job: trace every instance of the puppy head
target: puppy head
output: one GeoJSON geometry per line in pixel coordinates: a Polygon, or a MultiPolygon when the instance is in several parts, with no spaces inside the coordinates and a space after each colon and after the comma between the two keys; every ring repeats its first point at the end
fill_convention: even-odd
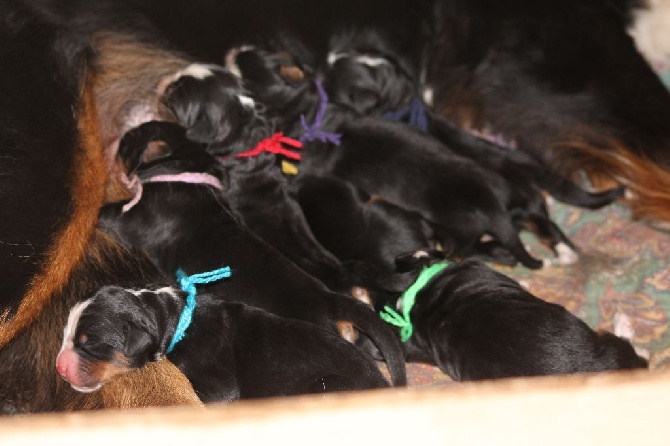
{"type": "Polygon", "coordinates": [[[61,377],[72,385],[74,389],[83,392],[91,392],[97,390],[117,376],[133,369],[141,367],[150,361],[160,359],[165,347],[158,336],[156,324],[151,319],[142,305],[137,292],[113,286],[102,288],[91,298],[74,306],[71,311],[65,328],[62,346],[56,361],[56,368],[61,377]]]}
{"type": "Polygon", "coordinates": [[[215,144],[219,151],[226,148],[234,152],[236,147],[245,148],[253,147],[259,140],[270,135],[271,131],[268,123],[260,113],[260,105],[243,89],[239,80],[231,73],[218,66],[204,66],[195,64],[177,74],[175,81],[168,85],[162,97],[162,101],[175,115],[180,123],[187,128],[186,135],[189,139],[200,143],[215,144]]]}
{"type": "Polygon", "coordinates": [[[314,77],[312,72],[293,58],[290,54],[284,51],[267,50],[258,48],[251,48],[236,53],[234,64],[246,88],[250,90],[255,97],[268,107],[268,112],[273,114],[279,119],[291,119],[309,109],[317,99],[317,95],[314,89],[314,77]]]}
{"type": "Polygon", "coordinates": [[[380,113],[400,108],[407,105],[411,101],[414,90],[412,79],[407,75],[399,64],[392,58],[374,54],[356,53],[330,53],[329,58],[329,68],[325,81],[325,85],[331,96],[332,101],[349,106],[363,114],[380,113]]]}

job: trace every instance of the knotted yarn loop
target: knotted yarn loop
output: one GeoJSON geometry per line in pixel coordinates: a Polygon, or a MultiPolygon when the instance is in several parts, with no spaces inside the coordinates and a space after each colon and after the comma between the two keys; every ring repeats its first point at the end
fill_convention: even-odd
{"type": "Polygon", "coordinates": [[[300,139],[303,142],[310,142],[314,141],[329,142],[335,145],[340,145],[341,134],[327,132],[320,130],[327,110],[328,98],[327,94],[321,82],[317,80],[315,83],[319,97],[319,104],[314,121],[310,126],[307,122],[305,115],[301,115],[301,122],[304,132],[300,139]]]}
{"type": "Polygon", "coordinates": [[[197,291],[196,284],[205,284],[221,280],[231,276],[231,271],[230,267],[224,267],[212,271],[196,274],[189,276],[181,269],[177,270],[176,277],[182,290],[187,293],[186,304],[181,314],[174,334],[170,344],[165,352],[170,353],[178,342],[182,340],[185,334],[186,329],[190,326],[194,310],[196,306],[197,291]]]}
{"type": "Polygon", "coordinates": [[[285,148],[284,144],[298,149],[302,148],[302,142],[285,136],[282,132],[277,132],[271,136],[260,141],[254,148],[236,155],[237,158],[250,157],[257,156],[264,152],[282,155],[288,158],[300,161],[301,155],[285,148]]]}
{"type": "Polygon", "coordinates": [[[411,101],[409,105],[394,111],[387,112],[382,116],[386,119],[397,121],[406,121],[411,125],[425,132],[428,130],[428,119],[423,101],[418,97],[415,96],[411,101]]]}
{"type": "Polygon", "coordinates": [[[402,295],[402,307],[401,309],[402,315],[395,310],[388,306],[385,306],[383,311],[380,313],[380,317],[386,322],[400,328],[400,337],[402,342],[407,342],[411,337],[413,333],[413,325],[410,318],[410,313],[416,301],[416,296],[434,276],[449,266],[452,262],[445,260],[424,268],[421,272],[416,280],[402,295]]]}

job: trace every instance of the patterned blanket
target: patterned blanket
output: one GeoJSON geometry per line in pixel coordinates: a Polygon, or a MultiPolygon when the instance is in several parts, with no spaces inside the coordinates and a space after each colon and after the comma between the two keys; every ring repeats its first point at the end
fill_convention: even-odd
{"type": "MultiPolygon", "coordinates": [[[[670,234],[651,227],[642,222],[632,221],[627,207],[617,204],[595,211],[581,209],[553,201],[549,207],[553,218],[582,252],[580,260],[572,265],[546,267],[538,271],[532,271],[520,266],[515,268],[495,267],[500,271],[527,285],[532,293],[541,298],[564,306],[595,329],[614,330],[615,320],[629,320],[633,330],[633,345],[650,354],[650,368],[655,369],[670,369],[670,334],[668,330],[668,315],[670,311],[670,234]]],[[[421,364],[410,364],[408,369],[410,384],[414,386],[441,385],[450,380],[436,368],[421,364]]],[[[531,235],[523,233],[522,238],[536,256],[549,258],[552,254],[531,235]]]]}

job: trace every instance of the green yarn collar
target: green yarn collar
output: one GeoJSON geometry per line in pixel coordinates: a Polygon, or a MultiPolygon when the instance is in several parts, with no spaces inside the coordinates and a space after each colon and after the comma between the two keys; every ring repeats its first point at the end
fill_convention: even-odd
{"type": "Polygon", "coordinates": [[[402,295],[402,315],[387,305],[379,316],[386,322],[400,328],[400,336],[402,342],[406,342],[411,338],[413,331],[413,326],[410,319],[410,313],[415,303],[417,295],[433,277],[446,268],[451,265],[451,261],[445,260],[424,268],[421,272],[416,280],[402,295]]]}

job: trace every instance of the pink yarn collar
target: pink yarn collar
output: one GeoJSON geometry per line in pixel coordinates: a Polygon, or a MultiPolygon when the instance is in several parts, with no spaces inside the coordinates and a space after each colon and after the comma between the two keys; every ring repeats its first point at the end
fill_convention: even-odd
{"type": "Polygon", "coordinates": [[[126,177],[121,180],[128,186],[130,190],[134,191],[134,197],[122,207],[122,213],[126,213],[140,201],[143,191],[142,183],[177,182],[191,184],[208,185],[220,190],[224,190],[221,182],[214,176],[208,173],[190,172],[185,172],[178,174],[168,174],[158,175],[149,178],[141,182],[139,178],[135,173],[130,179],[126,177]]]}

